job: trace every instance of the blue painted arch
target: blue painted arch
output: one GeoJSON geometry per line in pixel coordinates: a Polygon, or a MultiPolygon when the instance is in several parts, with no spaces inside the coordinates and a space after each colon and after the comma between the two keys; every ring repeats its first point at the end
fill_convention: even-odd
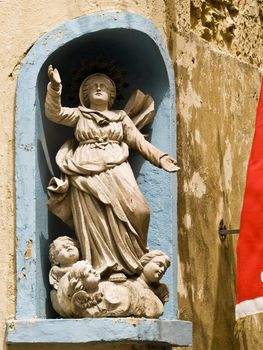
{"type": "MultiPolygon", "coordinates": [[[[50,63],[60,70],[63,86],[63,105],[71,106],[70,91],[67,87],[73,76],[75,70],[84,59],[91,61],[101,54],[109,60],[117,60],[119,65],[128,72],[125,78],[129,83],[129,87],[123,91],[124,100],[116,103],[114,108],[122,108],[125,102],[134,89],[138,88],[154,97],[157,112],[154,122],[149,130],[150,140],[157,147],[174,156],[176,143],[175,92],[173,66],[164,43],[160,34],[151,21],[135,14],[125,12],[119,13],[112,12],[108,13],[99,13],[69,21],[41,37],[28,53],[21,67],[17,88],[16,131],[16,193],[17,213],[16,230],[18,244],[17,257],[17,299],[16,320],[25,320],[54,318],[49,299],[48,272],[49,268],[48,257],[48,245],[55,236],[67,234],[67,228],[48,212],[46,205],[47,198],[46,187],[52,173],[58,173],[53,159],[59,146],[69,137],[72,130],[53,124],[45,118],[43,108],[47,82],[47,68],[50,63]]],[[[148,246],[152,249],[162,249],[171,257],[172,265],[165,276],[170,292],[170,300],[165,307],[165,312],[162,319],[173,321],[177,319],[177,275],[176,178],[175,174],[168,174],[132,154],[131,161],[138,182],[150,205],[151,211],[151,220],[148,246]]],[[[19,335],[9,333],[14,342],[22,342],[19,335]]],[[[191,339],[191,327],[187,324],[186,338],[191,339]]]]}

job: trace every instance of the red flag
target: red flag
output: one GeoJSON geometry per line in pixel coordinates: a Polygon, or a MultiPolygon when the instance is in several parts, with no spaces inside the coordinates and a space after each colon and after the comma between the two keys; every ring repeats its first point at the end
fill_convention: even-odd
{"type": "Polygon", "coordinates": [[[255,133],[248,166],[243,208],[241,215],[240,232],[237,247],[237,288],[236,317],[237,319],[245,316],[263,312],[263,79],[262,82],[261,91],[257,109],[255,133]]]}

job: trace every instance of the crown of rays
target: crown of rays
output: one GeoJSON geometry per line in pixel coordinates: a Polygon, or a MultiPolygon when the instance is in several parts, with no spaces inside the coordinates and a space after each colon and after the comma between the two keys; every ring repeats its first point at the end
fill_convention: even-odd
{"type": "Polygon", "coordinates": [[[124,98],[121,92],[123,89],[128,87],[129,85],[127,81],[125,81],[124,77],[127,73],[126,69],[121,69],[117,61],[115,60],[107,61],[103,56],[99,56],[93,61],[86,59],[81,62],[80,68],[73,72],[73,79],[71,85],[70,83],[70,88],[71,92],[70,97],[71,100],[78,100],[79,89],[81,84],[84,79],[90,75],[97,73],[102,73],[106,75],[113,80],[116,86],[116,100],[123,100],[124,98]]]}

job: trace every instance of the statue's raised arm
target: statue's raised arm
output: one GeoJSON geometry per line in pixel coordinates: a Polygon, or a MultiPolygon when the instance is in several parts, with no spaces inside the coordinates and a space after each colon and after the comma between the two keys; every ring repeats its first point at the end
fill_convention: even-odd
{"type": "Polygon", "coordinates": [[[61,103],[61,99],[62,87],[60,75],[57,69],[53,69],[52,65],[49,65],[48,70],[48,75],[50,82],[48,83],[45,104],[45,113],[48,119],[56,123],[64,125],[71,127],[75,127],[79,119],[80,115],[78,108],[62,107],[61,103]]]}
{"type": "Polygon", "coordinates": [[[52,65],[49,65],[48,70],[48,75],[52,88],[57,91],[60,89],[61,84],[61,80],[60,75],[57,69],[53,69],[52,65]]]}

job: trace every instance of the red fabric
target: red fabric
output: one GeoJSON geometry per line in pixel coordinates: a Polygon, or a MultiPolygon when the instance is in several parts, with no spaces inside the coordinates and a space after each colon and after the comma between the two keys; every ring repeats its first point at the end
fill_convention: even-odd
{"type": "Polygon", "coordinates": [[[237,304],[246,300],[251,300],[259,297],[263,297],[263,283],[261,280],[261,273],[263,270],[263,79],[262,82],[261,91],[257,109],[255,133],[248,167],[244,201],[241,217],[240,231],[237,248],[237,304]]]}

